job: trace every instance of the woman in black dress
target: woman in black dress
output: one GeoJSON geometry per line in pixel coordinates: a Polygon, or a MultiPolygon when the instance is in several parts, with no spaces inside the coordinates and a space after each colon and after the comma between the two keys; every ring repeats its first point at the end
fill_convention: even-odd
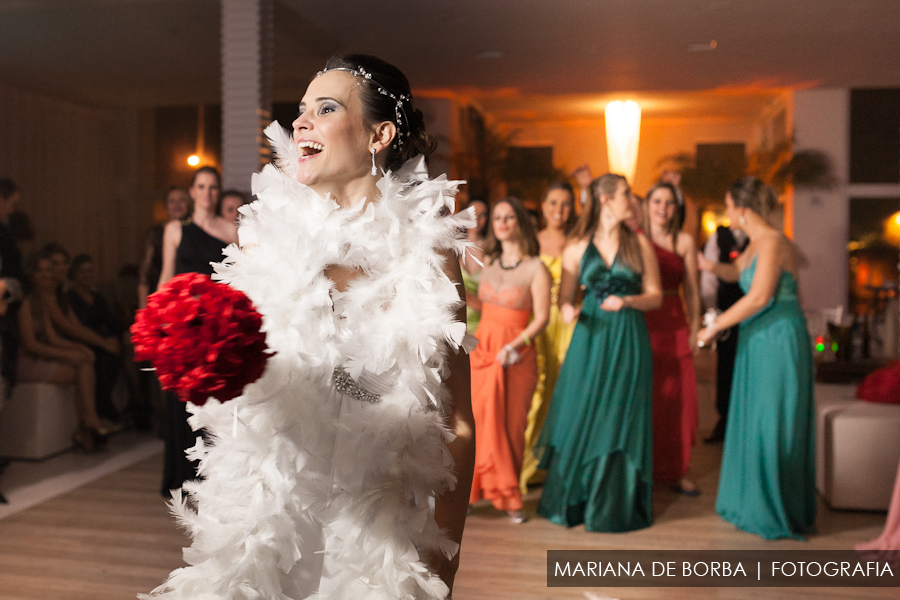
{"type": "MultiPolygon", "coordinates": [[[[165,228],[163,242],[163,263],[158,288],[162,286],[177,274],[195,272],[209,275],[213,273],[212,263],[221,261],[223,248],[238,241],[236,224],[221,217],[216,213],[221,185],[219,172],[212,167],[201,167],[194,175],[189,192],[194,204],[193,217],[180,221],[170,221],[165,228]]],[[[180,488],[184,482],[196,477],[195,463],[186,457],[185,451],[194,446],[197,434],[191,428],[187,421],[188,416],[185,405],[174,393],[166,393],[166,418],[164,472],[161,493],[167,498],[172,490],[180,488]]]]}
{"type": "MultiPolygon", "coordinates": [[[[80,254],[74,258],[68,272],[69,288],[66,292],[67,305],[80,323],[104,339],[112,338],[118,340],[123,330],[111,307],[100,293],[96,291],[96,271],[93,259],[88,254],[80,254]]],[[[118,355],[110,352],[103,347],[89,344],[95,358],[94,365],[96,380],[96,402],[97,412],[102,416],[113,420],[119,415],[112,396],[117,379],[120,361],[118,355]]]]}

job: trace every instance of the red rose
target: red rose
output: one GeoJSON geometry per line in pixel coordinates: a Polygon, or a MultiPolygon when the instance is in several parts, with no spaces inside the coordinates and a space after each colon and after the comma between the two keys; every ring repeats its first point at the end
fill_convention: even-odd
{"type": "Polygon", "coordinates": [[[260,331],[262,318],[245,294],[224,284],[212,281],[208,276],[196,273],[187,273],[175,277],[148,298],[147,308],[139,310],[131,330],[136,360],[146,360],[151,362],[164,389],[176,391],[181,400],[201,405],[211,396],[223,402],[239,396],[246,385],[260,378],[270,355],[265,342],[266,334],[260,331]]]}

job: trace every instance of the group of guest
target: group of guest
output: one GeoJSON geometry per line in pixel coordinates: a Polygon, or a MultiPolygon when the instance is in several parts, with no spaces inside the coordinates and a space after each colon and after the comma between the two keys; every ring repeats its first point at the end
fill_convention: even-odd
{"type": "MultiPolygon", "coordinates": [[[[93,259],[87,253],[73,257],[58,243],[48,243],[25,259],[11,223],[20,195],[17,187],[10,179],[0,179],[0,320],[3,345],[3,375],[9,387],[18,383],[48,383],[73,386],[79,425],[72,437],[73,445],[89,453],[103,447],[110,434],[122,428],[126,418],[113,401],[113,390],[123,366],[123,334],[127,328],[105,297],[97,291],[97,270],[93,259]]],[[[165,201],[170,219],[179,225],[190,216],[192,199],[197,208],[193,223],[214,222],[229,242],[236,241],[235,212],[247,200],[240,192],[230,191],[220,198],[217,171],[207,167],[198,172],[190,191],[171,188],[165,201]]],[[[159,252],[150,251],[142,269],[139,290],[140,304],[145,305],[147,296],[163,278],[164,267],[174,268],[174,252],[167,266],[164,260],[162,227],[151,233],[149,245],[159,252]]],[[[221,246],[206,262],[221,260],[221,246]]],[[[187,248],[192,252],[196,250],[189,232],[187,248]]]]}
{"type": "MultiPolygon", "coordinates": [[[[193,174],[191,187],[187,189],[175,186],[169,188],[165,197],[166,222],[154,225],[151,229],[146,241],[144,255],[140,268],[138,288],[138,306],[142,308],[146,306],[147,295],[155,292],[160,282],[163,265],[163,247],[164,233],[167,226],[175,222],[187,224],[192,223],[195,201],[193,196],[201,196],[201,186],[206,187],[206,179],[211,178],[217,182],[221,179],[218,171],[212,167],[202,167],[193,174]],[[197,183],[199,177],[201,182],[197,183]]],[[[211,191],[215,204],[214,213],[229,223],[236,223],[238,216],[238,209],[249,201],[243,192],[232,189],[219,193],[218,182],[211,191]]]]}
{"type": "Polygon", "coordinates": [[[815,515],[811,353],[802,312],[796,299],[796,253],[792,244],[766,221],[777,199],[773,190],[753,177],[736,182],[725,199],[732,225],[751,240],[732,265],[699,256],[693,237],[681,231],[685,208],[679,188],[663,181],[648,190],[645,201],[636,201],[624,177],[608,174],[591,181],[580,216],[575,220],[575,196],[567,183],[550,186],[541,202],[545,228],[536,236],[526,212],[515,198],[498,201],[470,237],[482,255],[464,258],[470,307],[481,311],[475,335],[480,343],[472,355],[472,399],[476,420],[476,466],[470,505],[484,497],[518,524],[524,521],[522,494],[528,484],[545,479],[537,514],[561,525],[584,524],[589,531],[626,531],[651,526],[654,483],[690,497],[701,492],[687,476],[697,432],[698,410],[693,354],[739,324],[740,334],[717,505],[718,514],[745,530],[767,538],[799,537],[812,531],[815,515]],[[713,273],[725,282],[739,282],[745,297],[702,328],[699,270],[713,273]]]}
{"type": "Polygon", "coordinates": [[[17,383],[50,383],[63,385],[74,384],[76,407],[80,425],[73,435],[73,442],[78,448],[91,452],[104,444],[118,417],[111,394],[117,372],[118,340],[115,321],[102,298],[92,287],[93,267],[90,257],[81,254],[75,264],[79,281],[67,290],[66,279],[69,269],[67,254],[58,244],[49,244],[38,253],[29,257],[26,267],[28,289],[18,311],[19,345],[17,369],[17,383]],[[91,316],[90,325],[98,327],[95,331],[76,314],[74,306],[82,310],[82,317],[91,316]],[[74,305],[69,300],[74,297],[74,305]]]}
{"type": "Polygon", "coordinates": [[[76,447],[91,451],[104,444],[118,417],[112,398],[112,388],[117,373],[118,335],[122,332],[104,299],[95,290],[95,272],[92,259],[87,255],[79,255],[71,264],[68,252],[59,244],[49,243],[28,258],[23,267],[22,254],[10,224],[20,193],[12,180],[3,178],[0,183],[0,280],[2,291],[0,310],[3,315],[3,372],[8,384],[25,383],[75,384],[74,396],[79,426],[72,436],[76,447]]]}

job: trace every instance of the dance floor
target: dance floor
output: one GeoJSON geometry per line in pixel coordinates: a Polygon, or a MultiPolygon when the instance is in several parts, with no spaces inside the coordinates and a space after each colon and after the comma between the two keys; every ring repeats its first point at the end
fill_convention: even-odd
{"type": "MultiPolygon", "coordinates": [[[[132,448],[119,451],[110,459],[81,470],[86,474],[84,485],[74,486],[71,474],[51,474],[46,481],[58,481],[60,494],[41,500],[50,483],[35,481],[11,490],[10,473],[0,480],[17,510],[0,511],[0,600],[122,600],[153,589],[171,570],[182,565],[181,550],[188,540],[175,524],[158,492],[161,475],[161,453],[157,442],[137,437],[132,448]]],[[[489,506],[477,506],[467,524],[454,600],[637,599],[842,599],[897,598],[897,588],[848,589],[832,588],[755,589],[741,588],[546,588],[546,551],[550,549],[850,549],[855,542],[877,536],[885,521],[884,513],[833,511],[821,503],[818,522],[819,533],[806,541],[767,541],[742,532],[715,516],[714,506],[721,447],[698,444],[690,474],[704,492],[699,498],[687,498],[661,488],[654,492],[655,525],[642,531],[619,534],[586,533],[582,528],[565,529],[538,518],[517,526],[489,506]]],[[[708,355],[698,363],[701,387],[701,433],[707,432],[715,419],[708,355]]],[[[528,494],[526,510],[533,515],[540,491],[528,494]]]]}

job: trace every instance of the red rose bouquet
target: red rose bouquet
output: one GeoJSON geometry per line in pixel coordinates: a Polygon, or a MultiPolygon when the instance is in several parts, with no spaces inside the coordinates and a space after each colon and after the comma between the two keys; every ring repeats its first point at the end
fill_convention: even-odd
{"type": "Polygon", "coordinates": [[[246,385],[260,378],[270,355],[265,342],[266,334],[260,331],[262,318],[246,295],[224,284],[212,281],[208,276],[196,273],[187,273],[175,277],[148,298],[147,308],[139,310],[131,330],[136,360],[151,361],[163,389],[176,391],[182,401],[202,405],[210,396],[224,402],[240,395],[246,385]]]}

